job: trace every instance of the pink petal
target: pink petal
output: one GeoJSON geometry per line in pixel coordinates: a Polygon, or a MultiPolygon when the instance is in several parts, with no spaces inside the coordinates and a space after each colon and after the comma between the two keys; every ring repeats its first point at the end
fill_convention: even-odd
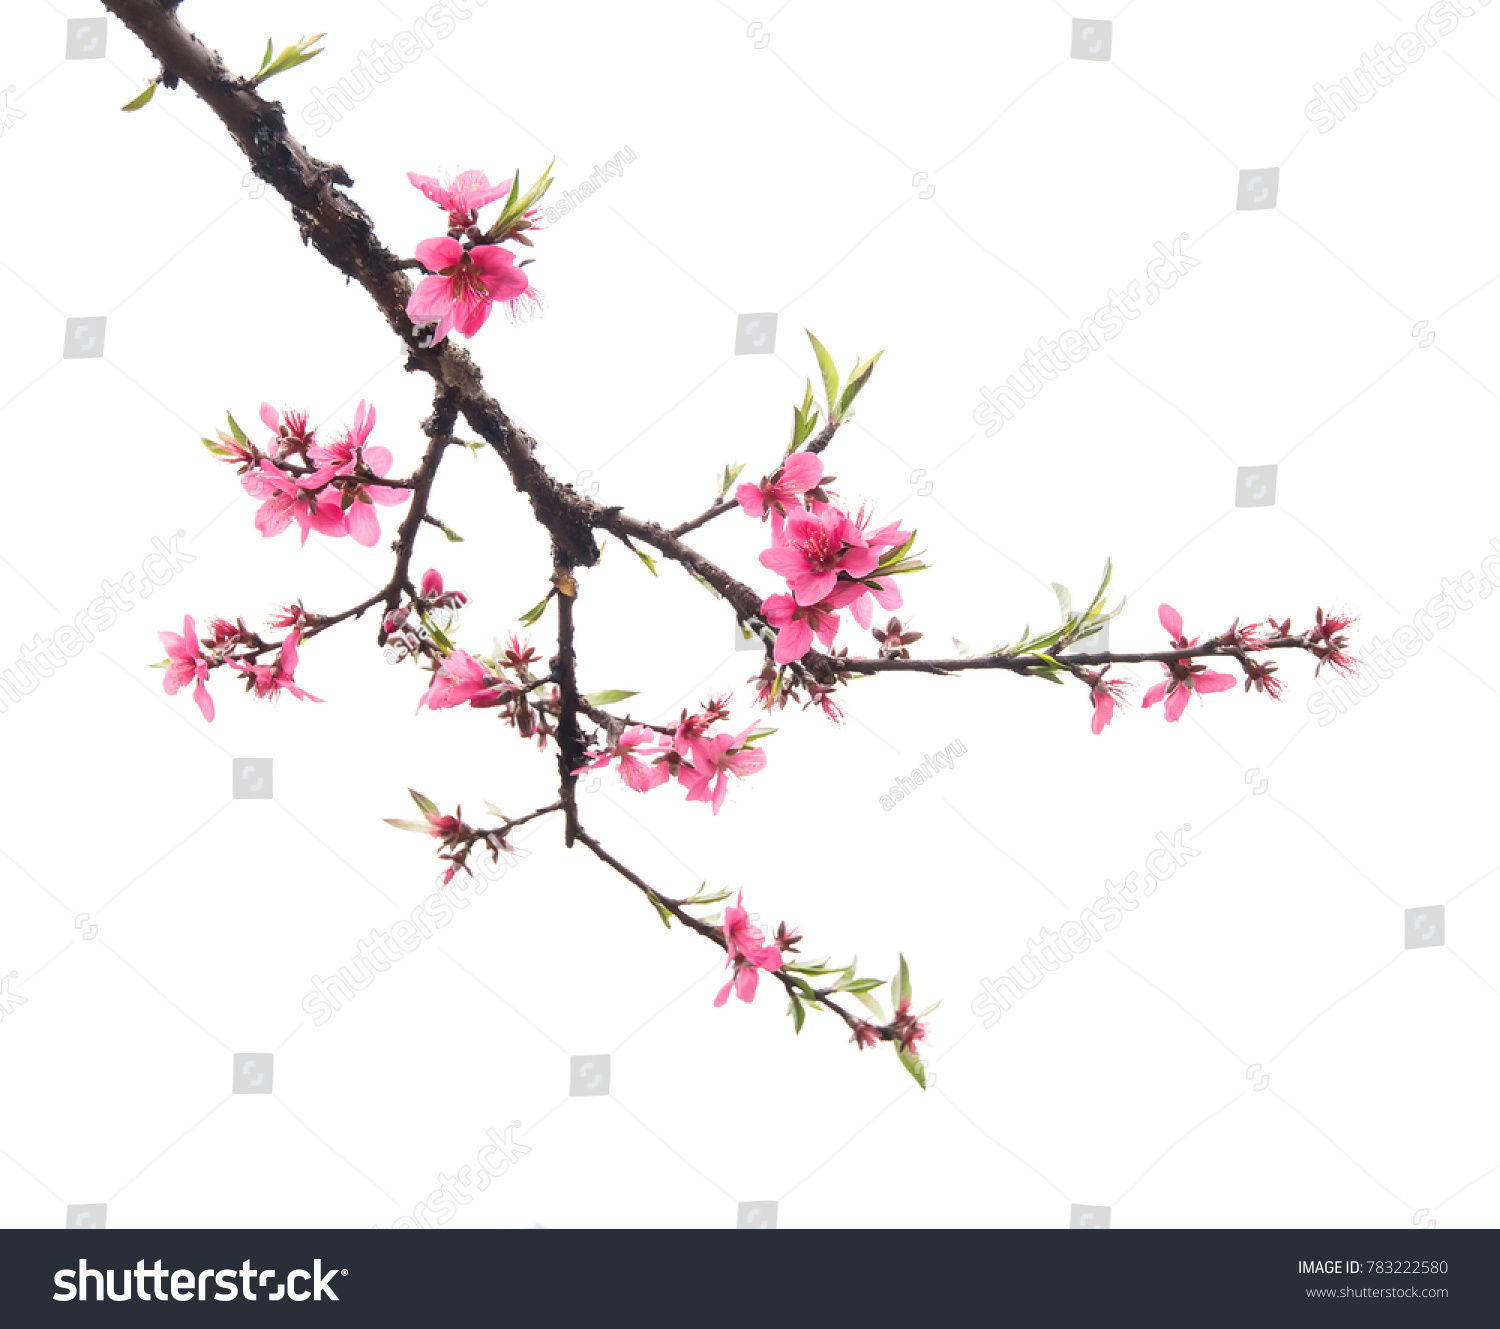
{"type": "Polygon", "coordinates": [[[463,246],[456,240],[449,237],[425,239],[416,246],[415,255],[431,272],[437,272],[457,264],[463,256],[463,246]]]}
{"type": "Polygon", "coordinates": [[[194,695],[194,699],[206,722],[212,722],[215,714],[214,704],[203,683],[199,680],[194,695]]]}
{"type": "Polygon", "coordinates": [[[355,501],[344,515],[349,536],[358,544],[365,547],[373,547],[379,539],[380,533],[379,520],[374,511],[373,505],[355,501]]]}
{"type": "Polygon", "coordinates": [[[1239,680],[1233,675],[1210,670],[1205,670],[1193,676],[1193,690],[1199,693],[1214,693],[1232,689],[1238,684],[1239,680]]]}
{"type": "Polygon", "coordinates": [[[807,570],[807,562],[804,556],[794,549],[787,547],[776,547],[762,551],[758,558],[762,565],[784,577],[791,578],[803,573],[807,570]]]}
{"type": "Polygon", "coordinates": [[[747,515],[759,519],[764,513],[764,500],[760,487],[749,483],[738,486],[735,492],[735,498],[747,515]]]}
{"type": "Polygon", "coordinates": [[[259,413],[262,422],[275,434],[279,429],[279,413],[268,403],[262,403],[259,413]]]}
{"type": "Polygon", "coordinates": [[[1180,613],[1164,602],[1159,608],[1159,620],[1162,626],[1174,640],[1183,637],[1183,625],[1180,613]]]}
{"type": "Polygon", "coordinates": [[[797,452],[787,459],[783,466],[782,480],[798,493],[803,493],[817,486],[823,474],[823,464],[821,458],[815,454],[804,452],[797,452]]]}
{"type": "Polygon", "coordinates": [[[1174,722],[1178,720],[1185,710],[1192,694],[1187,687],[1178,687],[1169,694],[1166,699],[1165,711],[1167,722],[1174,722]]]}
{"type": "Polygon", "coordinates": [[[451,279],[439,276],[427,276],[419,283],[408,301],[405,312],[414,323],[430,322],[447,314],[454,302],[451,279]]]}
{"type": "Polygon", "coordinates": [[[837,582],[837,572],[823,572],[803,571],[801,575],[795,577],[791,581],[792,592],[798,604],[805,607],[815,605],[829,593],[837,582]]]}
{"type": "Polygon", "coordinates": [[[806,620],[798,618],[779,630],[774,649],[774,659],[777,664],[784,665],[793,663],[801,659],[811,647],[813,634],[810,626],[806,620]]]}
{"type": "Polygon", "coordinates": [[[1143,709],[1148,709],[1162,701],[1166,694],[1169,685],[1169,681],[1163,681],[1148,689],[1142,698],[1141,705],[1143,709]]]}

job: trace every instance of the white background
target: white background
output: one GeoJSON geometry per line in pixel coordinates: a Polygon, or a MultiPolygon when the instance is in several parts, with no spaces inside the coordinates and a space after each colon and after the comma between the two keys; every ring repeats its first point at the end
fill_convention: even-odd
{"type": "MultiPolygon", "coordinates": [[[[606,780],[582,813],[609,848],[666,892],[739,888],[762,921],[800,924],[808,947],[884,977],[906,953],[920,1006],[937,999],[925,1095],[886,1048],[859,1054],[825,1015],[795,1037],[775,989],[715,1011],[722,961],[542,820],[514,871],[320,1028],[302,997],[433,890],[433,847],[384,827],[415,786],[447,808],[528,810],[555,797],[555,762],[474,710],[414,714],[422,677],[381,660],[369,619],[309,645],[298,678],[327,704],[256,702],[215,674],[216,722],[162,693],[157,630],[288,602],[334,612],[385,583],[387,550],[255,532],[252,502],[196,442],[232,412],[248,426],[262,400],[302,406],[331,430],[369,398],[402,475],[416,464],[430,395],[366,297],[301,244],[284,202],[257,187],[226,133],[185,88],[122,116],[156,65],[112,18],[104,60],[64,60],[67,21],[103,13],[80,1],[15,5],[0,71],[12,114],[3,133],[3,666],[179,530],[193,563],[0,717],[5,752],[0,963],[16,1002],[0,1021],[0,1223],[59,1227],[67,1204],[107,1202],[110,1226],[388,1226],[514,1122],[530,1152],[451,1221],[474,1226],[734,1226],[737,1201],[778,1199],[780,1226],[1067,1226],[1071,1203],[1112,1207],[1113,1226],[1491,1226],[1500,1196],[1494,1049],[1500,1006],[1500,883],[1492,840],[1496,598],[1479,601],[1332,724],[1316,723],[1311,659],[1283,657],[1284,700],[1234,692],[1195,702],[1179,725],[1133,709],[1095,739],[1083,690],[1000,676],[878,678],[847,691],[848,723],[785,712],[764,773],[735,787],[723,814],[606,780]],[[1200,856],[988,1029],[970,1011],[982,978],[999,976],[1187,823],[1200,856]],[[888,813],[877,802],[895,777],[956,739],[966,755],[888,813]],[[275,1094],[231,1096],[233,1055],[275,1050],[275,1094]],[[273,758],[274,801],[231,800],[232,758],[273,758]],[[569,1098],[569,1055],[611,1053],[610,1096],[569,1098]],[[108,316],[104,357],[62,361],[65,318],[108,316]],[[1404,950],[1404,909],[1446,904],[1446,946],[1404,950]]],[[[318,136],[305,108],[427,6],[280,0],[251,6],[185,4],[183,18],[242,72],[265,46],[326,28],[326,52],[267,86],[316,155],[345,164],[386,245],[405,254],[442,224],[404,172],[537,175],[554,154],[559,191],[630,147],[625,173],[539,237],[532,273],[548,311],[520,328],[496,318],[471,345],[495,395],[541,442],[546,465],[644,518],[677,523],[706,506],[725,462],[774,466],[819,333],[841,365],[885,347],[874,381],[826,457],[843,493],[916,526],[933,571],[905,580],[921,650],[986,649],[1055,618],[1052,579],[1087,593],[1108,555],[1130,604],[1112,629],[1115,649],[1160,649],[1163,599],[1204,637],[1232,621],[1346,606],[1383,639],[1492,551],[1498,406],[1494,140],[1500,125],[1500,15],[1484,8],[1326,134],[1305,105],[1416,20],[1416,3],[1131,3],[1116,14],[1110,62],[1075,60],[1063,5],[736,4],[488,4],[318,136]],[[1199,266],[990,438],[971,414],[1039,338],[1077,327],[1182,232],[1199,266]],[[1239,169],[1281,166],[1276,210],[1236,211],[1239,169]],[[736,316],[778,311],[776,354],[733,356],[736,316]],[[1236,467],[1279,464],[1275,507],[1235,508],[1236,467]]],[[[744,717],[755,656],[734,650],[730,613],[670,564],[656,581],[614,540],[578,600],[583,686],[638,690],[634,713],[661,720],[731,687],[744,717]]],[[[431,505],[467,542],[424,532],[417,559],[471,594],[460,642],[482,650],[546,591],[547,543],[494,455],[448,457],[431,505]]],[[[733,513],[691,538],[766,594],[780,587],[755,561],[765,530],[733,513]]]]}

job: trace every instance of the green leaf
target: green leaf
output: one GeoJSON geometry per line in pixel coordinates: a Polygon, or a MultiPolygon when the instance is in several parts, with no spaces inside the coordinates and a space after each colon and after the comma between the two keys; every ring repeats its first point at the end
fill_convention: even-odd
{"type": "Polygon", "coordinates": [[[790,998],[789,1012],[793,1020],[795,1033],[800,1034],[805,1021],[805,1011],[801,1001],[794,993],[790,998]]]}
{"type": "Polygon", "coordinates": [[[607,690],[583,695],[583,699],[593,705],[601,706],[614,704],[638,695],[637,691],[607,690]]]}
{"type": "Polygon", "coordinates": [[[440,524],[440,528],[443,532],[449,542],[464,542],[464,538],[446,525],[440,524]]]}
{"type": "Polygon", "coordinates": [[[1066,587],[1059,583],[1053,581],[1051,584],[1057,597],[1061,610],[1062,619],[1067,623],[1072,620],[1072,603],[1070,593],[1066,587]]]}
{"type": "Polygon", "coordinates": [[[878,1023],[885,1024],[885,1017],[882,1007],[867,991],[856,991],[851,994],[875,1016],[878,1023]]]}
{"type": "Polygon", "coordinates": [[[273,40],[268,38],[264,55],[260,63],[259,70],[264,70],[271,59],[273,50],[273,40]]]}
{"type": "Polygon", "coordinates": [[[899,955],[899,972],[892,981],[892,999],[898,1007],[904,1002],[909,1003],[911,996],[911,985],[908,967],[903,955],[899,955]]]}
{"type": "Polygon", "coordinates": [[[550,598],[550,594],[520,617],[518,621],[528,626],[533,625],[539,621],[546,609],[550,598]]]}
{"type": "Polygon", "coordinates": [[[268,64],[263,60],[261,68],[251,81],[253,85],[258,85],[280,73],[285,72],[312,59],[321,52],[323,48],[309,49],[326,34],[320,33],[308,38],[304,38],[293,44],[286,47],[268,64]]]}
{"type": "Polygon", "coordinates": [[[223,447],[214,441],[200,435],[200,440],[207,449],[214,455],[220,457],[226,457],[232,455],[229,450],[223,447]]]}
{"type": "Polygon", "coordinates": [[[132,112],[143,107],[152,100],[157,85],[154,79],[142,93],[124,105],[120,109],[126,112],[132,112]]]}
{"type": "Polygon", "coordinates": [[[901,1063],[924,1091],[928,1088],[925,1066],[922,1060],[913,1053],[902,1051],[898,1043],[893,1045],[897,1050],[897,1054],[901,1063]]]}
{"type": "Polygon", "coordinates": [[[721,889],[706,894],[706,883],[687,903],[706,905],[717,903],[727,899],[733,892],[728,889],[721,889]]]}
{"type": "Polygon", "coordinates": [[[414,790],[409,789],[409,793],[416,804],[424,813],[438,815],[438,807],[433,801],[418,793],[414,790]]]}
{"type": "Polygon", "coordinates": [[[837,986],[839,990],[855,994],[872,991],[884,985],[885,980],[866,978],[844,982],[840,982],[837,986]]]}
{"type": "Polygon", "coordinates": [[[236,441],[242,444],[248,443],[248,439],[244,432],[235,420],[232,414],[226,413],[230,429],[233,436],[236,441]]]}
{"type": "Polygon", "coordinates": [[[723,499],[745,468],[744,463],[732,466],[726,465],[721,485],[719,491],[719,496],[723,499]]]}
{"type": "Polygon", "coordinates": [[[672,916],[670,912],[660,901],[654,893],[647,897],[661,918],[666,928],[670,930],[672,920],[672,916]]]}
{"type": "Polygon", "coordinates": [[[693,573],[694,578],[702,585],[717,599],[722,599],[721,595],[706,578],[699,574],[693,573]]]}
{"type": "Polygon", "coordinates": [[[841,423],[852,415],[852,404],[872,376],[874,367],[884,353],[880,351],[868,361],[856,363],[841,397],[834,418],[841,423]]]}
{"type": "Polygon", "coordinates": [[[655,562],[652,558],[642,550],[636,549],[634,551],[638,557],[652,574],[654,576],[659,576],[655,562]]]}
{"type": "Polygon", "coordinates": [[[492,815],[498,818],[503,822],[508,819],[503,811],[490,801],[486,800],[485,803],[486,810],[492,815]]]}
{"type": "Polygon", "coordinates": [[[807,334],[814,349],[823,383],[827,408],[830,418],[835,418],[833,414],[838,396],[839,378],[832,358],[817,337],[808,330],[807,334]]]}
{"type": "Polygon", "coordinates": [[[888,566],[899,562],[906,557],[915,541],[917,531],[913,530],[908,540],[901,547],[889,549],[881,558],[876,571],[881,572],[888,566]]]}
{"type": "Polygon", "coordinates": [[[427,822],[408,819],[401,819],[387,818],[382,820],[387,824],[401,830],[426,834],[430,833],[431,827],[427,822]]]}

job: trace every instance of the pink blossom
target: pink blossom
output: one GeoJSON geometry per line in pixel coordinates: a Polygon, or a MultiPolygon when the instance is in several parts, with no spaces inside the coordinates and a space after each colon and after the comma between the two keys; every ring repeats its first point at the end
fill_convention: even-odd
{"type": "Polygon", "coordinates": [[[268,403],[262,403],[259,413],[261,420],[272,432],[279,446],[279,455],[284,456],[292,452],[300,451],[314,442],[314,432],[308,428],[308,417],[305,411],[288,410],[280,414],[268,403]]]}
{"type": "Polygon", "coordinates": [[[789,515],[780,545],[761,553],[760,563],[785,577],[798,605],[813,605],[827,597],[837,582],[840,571],[855,579],[869,575],[878,564],[878,554],[868,547],[864,537],[854,522],[830,504],[817,513],[797,509],[789,515]]]}
{"type": "Polygon", "coordinates": [[[160,631],[157,636],[167,651],[170,662],[164,677],[164,687],[167,694],[174,695],[189,683],[196,682],[194,699],[206,721],[210,722],[214,719],[215,709],[205,685],[209,668],[198,644],[194,619],[185,615],[182,635],[167,631],[160,631]]]}
{"type": "Polygon", "coordinates": [[[456,646],[442,661],[434,673],[432,683],[419,701],[417,711],[425,705],[434,710],[456,707],[485,696],[494,685],[485,666],[456,646]]]}
{"type": "Polygon", "coordinates": [[[782,953],[777,947],[766,944],[761,930],[750,922],[748,914],[742,907],[743,892],[739,892],[735,905],[726,908],[723,926],[727,955],[727,964],[733,967],[734,973],[715,998],[714,1007],[724,1006],[732,990],[742,1002],[752,1002],[757,991],[759,970],[778,972],[782,965],[782,953]]]}
{"type": "Polygon", "coordinates": [[[406,311],[415,324],[438,322],[432,341],[435,347],[453,330],[471,338],[486,322],[497,299],[514,311],[517,301],[536,299],[524,270],[516,265],[514,255],[500,246],[478,245],[466,251],[457,240],[446,237],[422,241],[416,248],[416,256],[433,275],[423,278],[409,299],[406,311]]]}
{"type": "Polygon", "coordinates": [[[764,769],[767,763],[766,753],[743,745],[755,727],[751,725],[737,735],[723,734],[692,742],[691,766],[683,765],[679,771],[679,778],[688,789],[687,801],[711,801],[716,816],[727,797],[729,774],[742,778],[764,769]]]}
{"type": "Polygon", "coordinates": [[[268,459],[261,458],[257,468],[242,476],[241,484],[248,494],[263,501],[255,516],[255,525],[266,539],[280,534],[295,520],[301,530],[301,540],[304,545],[310,531],[316,530],[321,534],[336,537],[348,534],[347,524],[336,495],[328,490],[316,494],[268,459]]]}
{"type": "Polygon", "coordinates": [[[1100,735],[1112,719],[1117,701],[1122,700],[1130,685],[1125,679],[1105,679],[1109,666],[1100,672],[1083,668],[1082,673],[1089,686],[1093,709],[1091,728],[1093,734],[1100,735]]]}
{"type": "Polygon", "coordinates": [[[231,661],[231,666],[246,674],[248,683],[257,697],[275,699],[284,691],[299,699],[320,703],[323,699],[310,695],[295,682],[294,674],[298,664],[298,646],[303,632],[298,628],[290,633],[282,643],[277,659],[273,665],[267,666],[231,661]]]}
{"type": "Polygon", "coordinates": [[[420,586],[421,596],[425,599],[437,598],[443,594],[444,583],[441,574],[435,569],[428,569],[424,574],[420,586]]]}
{"type": "MultiPolygon", "coordinates": [[[[1185,710],[1190,696],[1194,692],[1202,694],[1224,691],[1234,687],[1237,680],[1231,675],[1210,670],[1187,659],[1173,662],[1161,662],[1168,678],[1147,690],[1142,699],[1142,708],[1149,708],[1165,699],[1165,714],[1168,722],[1178,721],[1185,710]]],[[[1185,638],[1181,616],[1174,608],[1164,603],[1159,608],[1159,620],[1171,639],[1173,649],[1186,649],[1196,644],[1198,638],[1185,638]]]]}
{"type": "Polygon", "coordinates": [[[485,173],[476,169],[459,173],[448,186],[433,177],[407,172],[408,180],[428,198],[448,212],[450,228],[461,231],[476,223],[478,210],[489,203],[508,196],[513,186],[511,179],[492,186],[485,173]]]}
{"type": "Polygon", "coordinates": [[[736,489],[735,498],[746,514],[762,520],[773,514],[783,519],[789,510],[800,506],[802,497],[807,491],[817,488],[823,476],[822,459],[813,453],[799,452],[789,457],[771,477],[762,479],[759,485],[743,484],[736,489]]]}
{"type": "Polygon", "coordinates": [[[656,746],[659,736],[647,726],[637,725],[626,728],[615,746],[573,772],[575,776],[587,770],[606,768],[614,760],[619,760],[619,773],[625,785],[639,792],[646,792],[668,781],[670,777],[666,764],[643,762],[636,749],[647,748],[641,755],[656,755],[670,750],[666,745],[656,746]]]}
{"type": "Polygon", "coordinates": [[[900,1052],[907,1054],[914,1053],[917,1042],[928,1037],[928,1027],[910,1013],[910,998],[906,997],[898,1005],[890,1027],[898,1043],[900,1052]]]}
{"type": "Polygon", "coordinates": [[[809,651],[815,636],[826,649],[831,649],[841,618],[833,610],[864,596],[864,588],[854,583],[844,583],[835,587],[828,597],[815,605],[799,606],[791,595],[781,594],[770,596],[762,604],[761,611],[766,620],[778,633],[774,649],[774,661],[783,666],[799,660],[809,651]]]}

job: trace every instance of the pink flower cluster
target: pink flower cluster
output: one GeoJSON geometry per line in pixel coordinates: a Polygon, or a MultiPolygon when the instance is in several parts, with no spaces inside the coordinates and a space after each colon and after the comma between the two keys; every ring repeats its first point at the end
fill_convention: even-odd
{"type": "Polygon", "coordinates": [[[217,443],[204,439],[213,454],[238,467],[244,491],[262,502],[253,521],[266,539],[284,532],[295,520],[304,545],[311,530],[332,538],[347,536],[367,548],[379,542],[380,526],[375,506],[398,506],[410,500],[408,489],[378,483],[389,471],[393,459],[389,449],[366,442],[376,423],[376,410],[361,400],[356,410],[353,428],[342,431],[331,444],[320,443],[302,411],[277,412],[268,402],[261,405],[260,418],[274,436],[265,451],[244,437],[231,420],[234,435],[219,434],[217,443]]]}
{"type": "MultiPolygon", "coordinates": [[[[541,302],[515,255],[499,245],[473,243],[481,238],[477,225],[478,209],[511,193],[512,180],[492,186],[482,171],[464,171],[447,186],[430,177],[408,172],[409,181],[448,214],[449,235],[419,242],[414,253],[429,273],[414,289],[405,311],[414,324],[437,323],[431,343],[434,347],[454,331],[467,338],[474,336],[488,319],[496,302],[501,303],[512,317],[541,302]]],[[[528,213],[523,229],[535,229],[535,218],[528,213]]]]}
{"type": "Polygon", "coordinates": [[[759,971],[777,972],[781,969],[783,961],[782,951],[777,946],[766,944],[761,930],[750,922],[748,914],[742,907],[743,892],[739,892],[735,905],[726,908],[723,926],[727,955],[727,964],[734,972],[716,996],[714,1004],[718,1008],[727,1002],[732,991],[742,1002],[752,1002],[757,991],[759,971]]]}
{"type": "Polygon", "coordinates": [[[645,725],[626,726],[614,745],[574,771],[574,775],[618,763],[619,774],[628,787],[643,793],[675,779],[686,789],[686,801],[710,802],[716,816],[727,798],[729,776],[743,778],[766,768],[767,754],[752,745],[754,724],[737,733],[711,733],[714,726],[728,719],[728,698],[710,699],[703,711],[690,716],[684,709],[675,731],[660,731],[645,725]]]}
{"type": "Polygon", "coordinates": [[[790,455],[779,469],[757,485],[744,483],[736,491],[736,500],[748,517],[771,520],[773,544],[759,556],[761,564],[786,579],[787,592],[770,596],[762,604],[762,613],[777,635],[773,657],[778,666],[800,661],[816,640],[830,651],[840,625],[840,611],[847,609],[862,628],[870,628],[874,603],[886,609],[900,608],[903,599],[894,577],[876,576],[884,551],[905,548],[913,535],[894,521],[872,531],[869,513],[863,509],[853,517],[824,488],[823,461],[815,454],[801,452],[790,455]]]}
{"type": "Polygon", "coordinates": [[[277,699],[283,692],[314,703],[324,700],[305,691],[295,680],[304,620],[299,609],[280,619],[280,625],[293,627],[280,644],[275,658],[270,665],[258,663],[259,655],[272,646],[243,625],[215,619],[210,622],[211,637],[199,640],[193,617],[185,616],[181,635],[165,630],[157,634],[167,653],[164,689],[171,696],[190,684],[195,684],[194,699],[206,721],[212,722],[216,710],[205,685],[210,670],[226,665],[244,674],[246,689],[261,698],[277,699]],[[237,658],[235,651],[246,652],[237,658]]]}
{"type": "Polygon", "coordinates": [[[516,729],[521,738],[537,737],[539,747],[545,750],[549,736],[556,732],[552,720],[560,709],[560,690],[545,677],[535,677],[529,667],[541,658],[526,640],[513,633],[496,657],[476,657],[454,646],[445,653],[433,650],[432,681],[418,703],[417,709],[443,710],[465,705],[478,709],[497,708],[500,720],[516,729]]]}

